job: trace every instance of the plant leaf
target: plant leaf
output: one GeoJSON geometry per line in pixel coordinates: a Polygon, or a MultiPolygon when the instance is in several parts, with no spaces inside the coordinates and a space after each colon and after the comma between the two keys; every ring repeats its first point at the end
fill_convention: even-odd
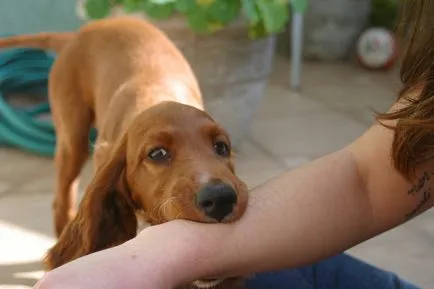
{"type": "Polygon", "coordinates": [[[199,7],[196,8],[198,9],[195,9],[186,14],[188,22],[191,28],[200,33],[205,33],[209,32],[208,22],[209,22],[206,12],[203,8],[199,7]]]}
{"type": "Polygon", "coordinates": [[[133,12],[139,9],[139,0],[123,0],[122,6],[125,11],[128,12],[133,12]]]}
{"type": "Polygon", "coordinates": [[[253,25],[254,24],[258,23],[260,20],[260,16],[254,0],[241,0],[242,5],[242,9],[243,13],[247,19],[249,23],[253,25]]]}
{"type": "Polygon", "coordinates": [[[306,9],[308,0],[88,0],[86,4],[89,16],[93,18],[103,18],[109,14],[111,5],[115,3],[121,5],[126,12],[142,11],[152,18],[157,19],[165,19],[169,17],[176,11],[185,16],[190,27],[195,31],[199,33],[210,33],[220,29],[234,20],[242,13],[249,23],[248,34],[250,38],[258,38],[270,34],[274,34],[282,31],[289,18],[290,3],[297,11],[303,11],[306,9]]]}
{"type": "Polygon", "coordinates": [[[194,1],[196,2],[198,6],[209,6],[214,3],[217,2],[221,1],[219,0],[198,0],[194,1]]]}
{"type": "Polygon", "coordinates": [[[206,8],[212,18],[223,24],[226,24],[230,22],[236,18],[239,14],[241,6],[241,2],[234,0],[218,0],[220,1],[215,1],[212,3],[206,8]]]}
{"type": "Polygon", "coordinates": [[[85,8],[88,16],[91,18],[98,19],[106,17],[110,12],[110,0],[87,0],[85,4],[85,8]]]}
{"type": "Polygon", "coordinates": [[[151,2],[145,1],[141,2],[140,3],[140,10],[143,10],[146,14],[152,18],[160,20],[165,19],[171,16],[174,12],[175,8],[173,3],[161,4],[155,4],[151,2]]]}
{"type": "Polygon", "coordinates": [[[177,1],[175,0],[150,0],[148,1],[154,4],[162,5],[175,3],[177,1]]]}
{"type": "Polygon", "coordinates": [[[225,26],[222,23],[213,21],[209,21],[207,25],[207,31],[210,32],[215,32],[222,29],[225,26]]]}
{"type": "Polygon", "coordinates": [[[197,6],[195,0],[178,0],[174,3],[175,5],[175,9],[180,12],[183,13],[184,13],[193,9],[197,6]]]}
{"type": "Polygon", "coordinates": [[[254,39],[261,38],[267,35],[267,31],[266,30],[263,22],[260,21],[249,25],[248,34],[249,38],[254,39]]]}
{"type": "Polygon", "coordinates": [[[287,1],[279,0],[257,0],[257,6],[260,14],[261,14],[266,32],[272,34],[278,33],[282,31],[285,25],[285,24],[289,17],[289,7],[287,1]]]}

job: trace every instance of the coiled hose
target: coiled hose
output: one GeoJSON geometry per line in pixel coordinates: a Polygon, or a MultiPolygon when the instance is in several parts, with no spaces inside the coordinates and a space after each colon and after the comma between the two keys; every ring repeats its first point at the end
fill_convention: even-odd
{"type": "MultiPolygon", "coordinates": [[[[55,59],[54,55],[41,50],[27,49],[14,49],[0,50],[0,145],[4,146],[13,147],[35,154],[43,156],[52,157],[55,152],[56,137],[53,122],[40,119],[40,115],[50,113],[50,107],[48,101],[42,103],[28,108],[22,108],[14,107],[7,102],[5,98],[6,95],[23,94],[33,95],[41,93],[47,95],[47,88],[49,72],[55,59]]],[[[94,130],[91,135],[91,142],[95,139],[96,134],[94,130]]]]}

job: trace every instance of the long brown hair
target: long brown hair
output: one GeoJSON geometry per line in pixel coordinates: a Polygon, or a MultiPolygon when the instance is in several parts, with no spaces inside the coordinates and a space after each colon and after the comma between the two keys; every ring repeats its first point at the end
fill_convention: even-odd
{"type": "Polygon", "coordinates": [[[434,16],[434,0],[401,0],[399,9],[397,25],[397,37],[402,58],[400,73],[402,88],[398,96],[399,103],[405,103],[400,109],[386,113],[377,114],[377,119],[381,124],[385,120],[397,120],[396,126],[390,127],[395,130],[392,152],[395,167],[406,177],[411,177],[414,170],[418,165],[434,157],[434,16]]]}

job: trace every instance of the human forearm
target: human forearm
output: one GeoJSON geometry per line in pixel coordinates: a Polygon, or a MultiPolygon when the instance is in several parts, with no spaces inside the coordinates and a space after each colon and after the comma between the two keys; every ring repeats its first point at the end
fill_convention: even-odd
{"type": "MultiPolygon", "coordinates": [[[[186,282],[199,277],[237,275],[282,267],[299,266],[340,251],[372,235],[370,207],[369,201],[363,191],[363,187],[350,151],[343,150],[316,161],[307,166],[290,172],[252,191],[248,210],[239,222],[229,225],[220,225],[200,224],[183,221],[172,222],[155,229],[164,230],[165,225],[173,234],[174,244],[179,239],[188,238],[189,245],[184,247],[171,248],[175,264],[184,259],[189,264],[176,270],[180,277],[179,281],[186,282]]],[[[144,231],[142,239],[145,244],[148,233],[144,231]]]]}
{"type": "Polygon", "coordinates": [[[229,225],[211,225],[188,223],[181,221],[174,225],[182,236],[184,230],[193,238],[185,256],[186,263],[195,255],[196,266],[184,266],[179,271],[182,281],[191,278],[216,275],[228,276],[286,267],[294,267],[303,265],[342,251],[356,244],[409,220],[413,215],[408,214],[416,210],[419,214],[433,205],[433,199],[429,196],[425,204],[423,191],[430,191],[434,186],[434,178],[433,161],[415,169],[416,177],[412,182],[404,178],[393,166],[390,153],[393,137],[392,131],[377,125],[348,147],[311,163],[304,167],[290,172],[252,191],[248,209],[243,217],[236,223],[229,225]],[[424,174],[430,175],[430,180],[424,180],[424,174]],[[408,193],[416,186],[417,193],[408,193]],[[193,236],[199,236],[196,241],[193,236]]]}
{"type": "MultiPolygon", "coordinates": [[[[61,284],[67,273],[71,275],[82,267],[92,268],[97,267],[96,276],[103,274],[105,282],[99,282],[103,285],[95,288],[119,288],[118,284],[126,284],[121,288],[150,288],[150,284],[161,283],[151,288],[168,289],[206,276],[237,276],[275,268],[299,266],[319,259],[343,250],[373,234],[371,207],[351,152],[346,149],[317,160],[304,167],[290,172],[252,191],[247,211],[239,221],[231,224],[203,224],[179,220],[147,228],[137,237],[115,248],[79,259],[52,273],[47,280],[53,284],[61,284]]],[[[60,288],[46,283],[42,288],[60,288]]],[[[69,277],[68,284],[72,284],[69,277]]]]}
{"type": "Polygon", "coordinates": [[[418,214],[434,204],[430,193],[434,185],[434,160],[414,170],[418,177],[412,185],[393,168],[390,152],[393,135],[383,127],[375,126],[350,146],[311,163],[304,167],[290,172],[252,191],[247,211],[239,221],[231,224],[202,224],[179,220],[147,228],[137,237],[115,248],[79,259],[49,273],[42,288],[60,288],[56,284],[68,284],[69,288],[119,288],[119,283],[124,288],[149,288],[168,289],[174,286],[207,276],[237,276],[255,272],[285,267],[294,267],[309,263],[341,251],[409,219],[408,213],[416,210],[418,214]],[[93,282],[87,279],[82,282],[77,278],[84,274],[104,278],[94,283],[102,286],[87,286],[93,282]]]}
{"type": "MultiPolygon", "coordinates": [[[[231,224],[204,224],[179,220],[147,228],[137,237],[115,248],[79,259],[67,265],[69,269],[62,268],[52,272],[47,280],[53,284],[62,284],[58,276],[65,278],[63,271],[72,273],[83,266],[93,267],[103,264],[95,273],[107,274],[106,281],[101,288],[109,283],[114,288],[128,280],[126,288],[148,288],[152,277],[156,279],[152,283],[162,280],[159,289],[165,289],[207,276],[235,276],[282,267],[296,266],[304,264],[337,252],[370,235],[369,204],[363,191],[355,164],[349,151],[343,150],[313,162],[307,166],[290,172],[251,192],[248,209],[239,221],[231,224]]],[[[59,288],[46,283],[42,288],[59,288]]]]}

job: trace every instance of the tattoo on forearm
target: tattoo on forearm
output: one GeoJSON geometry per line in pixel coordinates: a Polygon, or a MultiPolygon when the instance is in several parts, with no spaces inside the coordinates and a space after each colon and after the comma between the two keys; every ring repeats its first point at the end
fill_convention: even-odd
{"type": "Polygon", "coordinates": [[[419,198],[420,200],[417,205],[413,210],[406,214],[407,219],[408,218],[412,218],[417,215],[427,202],[430,200],[432,193],[431,194],[432,189],[429,183],[430,180],[434,174],[432,173],[424,172],[423,174],[416,183],[407,192],[410,196],[419,198]]]}

